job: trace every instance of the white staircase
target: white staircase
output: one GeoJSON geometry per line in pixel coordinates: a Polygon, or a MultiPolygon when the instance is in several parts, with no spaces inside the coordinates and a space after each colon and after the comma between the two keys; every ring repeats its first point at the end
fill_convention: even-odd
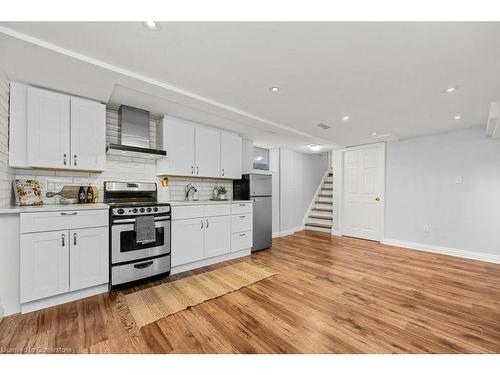
{"type": "Polygon", "coordinates": [[[327,232],[331,232],[333,224],[333,175],[331,171],[326,176],[322,184],[322,185],[314,199],[314,201],[304,224],[306,230],[311,230],[327,232]]]}

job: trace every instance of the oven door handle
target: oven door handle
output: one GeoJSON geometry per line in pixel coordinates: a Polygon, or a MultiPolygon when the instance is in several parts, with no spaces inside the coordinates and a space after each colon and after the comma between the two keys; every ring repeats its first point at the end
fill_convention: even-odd
{"type": "MultiPolygon", "coordinates": [[[[135,223],[135,218],[131,218],[129,219],[114,219],[112,220],[112,224],[120,224],[135,223]]],[[[156,222],[168,221],[170,220],[170,216],[166,216],[168,217],[155,217],[154,220],[156,222]]]]}

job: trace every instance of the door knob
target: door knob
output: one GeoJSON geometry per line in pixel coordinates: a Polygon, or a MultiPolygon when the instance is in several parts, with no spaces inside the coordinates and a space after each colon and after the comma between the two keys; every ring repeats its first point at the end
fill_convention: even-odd
{"type": "Polygon", "coordinates": [[[377,202],[381,200],[379,199],[381,198],[377,197],[375,199],[377,202]]]}

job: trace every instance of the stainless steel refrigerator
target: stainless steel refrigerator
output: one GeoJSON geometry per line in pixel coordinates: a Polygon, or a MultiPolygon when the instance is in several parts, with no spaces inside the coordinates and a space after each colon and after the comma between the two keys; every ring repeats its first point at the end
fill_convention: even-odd
{"type": "Polygon", "coordinates": [[[233,199],[248,199],[253,200],[253,241],[252,252],[268,248],[272,245],[272,176],[261,174],[244,174],[241,180],[233,180],[233,199]]]}

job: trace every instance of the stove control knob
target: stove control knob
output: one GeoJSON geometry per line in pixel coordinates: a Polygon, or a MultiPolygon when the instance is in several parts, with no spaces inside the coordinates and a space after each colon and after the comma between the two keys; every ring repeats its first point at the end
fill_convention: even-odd
{"type": "Polygon", "coordinates": [[[153,210],[150,208],[151,207],[147,208],[147,210],[145,211],[150,212],[153,210]]]}
{"type": "Polygon", "coordinates": [[[124,214],[124,209],[119,209],[117,210],[118,214],[122,215],[120,214],[124,214]]]}
{"type": "Polygon", "coordinates": [[[157,206],[156,208],[155,206],[153,209],[154,212],[157,212],[158,210],[157,206]]]}
{"type": "Polygon", "coordinates": [[[137,207],[136,209],[135,207],[132,211],[133,213],[137,213],[138,211],[137,207]]]}
{"type": "Polygon", "coordinates": [[[145,212],[145,210],[146,209],[142,208],[140,210],[141,213],[145,212]]]}

